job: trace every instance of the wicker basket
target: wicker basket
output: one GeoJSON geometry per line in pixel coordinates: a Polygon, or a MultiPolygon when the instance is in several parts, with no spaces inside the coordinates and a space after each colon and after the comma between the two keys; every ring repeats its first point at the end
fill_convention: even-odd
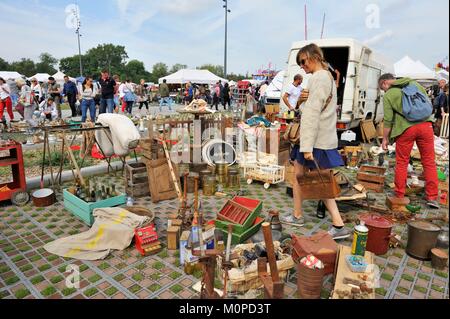
{"type": "Polygon", "coordinates": [[[155,215],[152,211],[144,207],[140,206],[132,206],[130,207],[126,207],[125,209],[132,213],[137,215],[140,216],[146,216],[150,218],[150,219],[146,224],[142,225],[145,226],[153,222],[155,215]]]}

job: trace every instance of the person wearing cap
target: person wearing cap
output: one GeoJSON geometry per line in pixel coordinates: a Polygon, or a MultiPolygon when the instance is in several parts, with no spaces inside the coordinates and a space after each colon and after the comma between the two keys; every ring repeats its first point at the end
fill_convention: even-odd
{"type": "Polygon", "coordinates": [[[57,120],[58,118],[58,113],[57,109],[56,104],[53,97],[50,96],[46,101],[41,102],[39,106],[40,108],[41,118],[45,118],[51,121],[57,120]]]}
{"type": "Polygon", "coordinates": [[[56,105],[57,110],[59,119],[60,118],[62,118],[62,113],[60,104],[61,100],[61,90],[60,85],[56,82],[54,77],[49,77],[48,80],[48,94],[53,98],[56,105]]]}

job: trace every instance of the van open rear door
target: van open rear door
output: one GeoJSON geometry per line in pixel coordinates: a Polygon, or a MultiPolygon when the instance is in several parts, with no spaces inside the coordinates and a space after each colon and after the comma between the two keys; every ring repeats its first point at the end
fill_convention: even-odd
{"type": "Polygon", "coordinates": [[[366,108],[366,100],[368,96],[368,88],[369,66],[369,61],[372,51],[366,47],[362,47],[361,55],[356,71],[355,86],[353,103],[353,120],[361,120],[365,118],[366,108]]]}

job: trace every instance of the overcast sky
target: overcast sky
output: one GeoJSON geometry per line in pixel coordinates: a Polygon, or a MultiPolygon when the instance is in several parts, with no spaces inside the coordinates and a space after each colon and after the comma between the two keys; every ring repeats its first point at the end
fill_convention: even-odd
{"type": "MultiPolygon", "coordinates": [[[[271,63],[278,69],[284,68],[292,41],[304,40],[304,3],[308,4],[308,29],[309,39],[320,38],[323,13],[326,14],[324,37],[351,37],[363,42],[368,41],[371,47],[387,56],[394,62],[407,55],[431,67],[449,55],[449,0],[424,1],[420,0],[314,0],[229,0],[229,41],[228,72],[241,73],[252,72],[271,63]]],[[[224,11],[221,0],[78,0],[82,23],[82,51],[103,43],[124,44],[130,58],[144,61],[149,71],[154,63],[163,62],[169,65],[180,63],[193,67],[208,63],[223,64],[224,38],[224,11]]],[[[10,62],[25,57],[36,59],[41,52],[49,52],[58,58],[74,55],[78,50],[75,32],[67,27],[66,6],[78,2],[74,0],[0,0],[1,40],[0,57],[10,62]]]]}

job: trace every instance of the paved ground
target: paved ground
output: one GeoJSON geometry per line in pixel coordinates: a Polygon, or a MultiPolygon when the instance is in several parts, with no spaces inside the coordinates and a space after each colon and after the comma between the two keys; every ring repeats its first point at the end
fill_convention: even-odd
{"type": "MultiPolygon", "coordinates": [[[[35,208],[30,202],[26,207],[0,206],[0,298],[186,298],[197,298],[198,294],[190,287],[202,276],[198,271],[193,276],[185,274],[180,266],[178,252],[169,252],[165,249],[157,255],[142,258],[132,246],[123,251],[114,251],[104,261],[84,262],[66,259],[48,253],[41,247],[46,243],[62,237],[86,231],[88,227],[64,209],[61,195],[57,195],[59,202],[48,208],[35,208]],[[65,286],[65,271],[68,264],[79,264],[81,272],[81,289],[70,289],[65,286]]],[[[407,256],[402,248],[389,250],[386,255],[376,257],[375,261],[382,271],[381,288],[377,290],[377,298],[424,298],[439,299],[448,298],[448,270],[436,271],[431,268],[430,262],[422,262],[407,256]]],[[[285,194],[285,186],[274,186],[265,192],[261,184],[247,185],[243,183],[242,188],[247,190],[249,197],[260,199],[264,201],[263,211],[265,215],[270,209],[278,209],[285,215],[291,212],[292,200],[285,194]]],[[[330,225],[330,219],[320,220],[315,217],[316,202],[305,202],[305,211],[309,220],[303,228],[284,227],[284,232],[308,235],[322,229],[326,230],[330,225]]],[[[147,206],[155,212],[157,217],[156,221],[161,239],[165,243],[165,223],[167,215],[177,211],[177,201],[166,201],[155,205],[151,203],[150,198],[142,198],[137,203],[147,206]]],[[[214,218],[215,213],[223,206],[225,199],[203,197],[202,202],[207,218],[214,218]]],[[[295,271],[291,271],[285,288],[286,298],[296,298],[296,278],[295,271]]],[[[326,278],[322,294],[322,298],[328,298],[332,287],[332,276],[326,278]]],[[[361,210],[340,206],[348,220],[352,220],[361,210]]],[[[404,243],[407,236],[405,225],[395,225],[394,231],[402,236],[404,243]]],[[[118,186],[123,183],[118,173],[116,177],[103,176],[114,180],[118,186]]],[[[424,209],[423,216],[432,216],[439,213],[424,209]]],[[[373,195],[382,204],[385,198],[384,194],[373,195]]],[[[350,239],[342,243],[350,246],[350,239]]],[[[353,223],[349,222],[346,226],[353,228],[353,223]]]]}

